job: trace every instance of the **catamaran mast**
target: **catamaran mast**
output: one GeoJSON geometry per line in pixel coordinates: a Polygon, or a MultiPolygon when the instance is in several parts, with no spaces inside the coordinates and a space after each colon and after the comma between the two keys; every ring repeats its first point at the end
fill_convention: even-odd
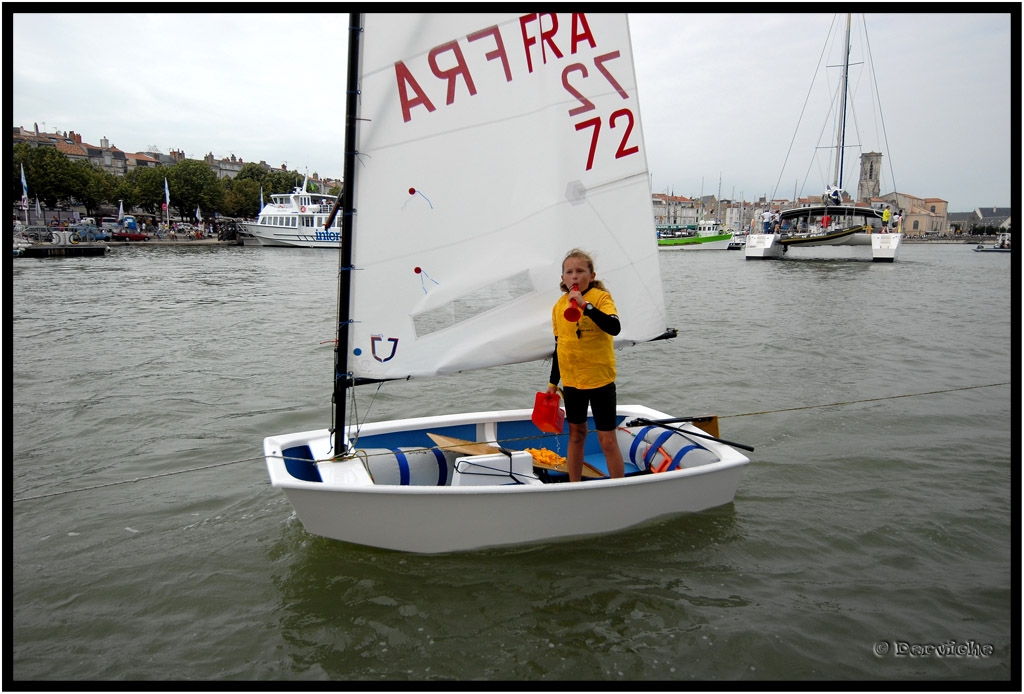
{"type": "Polygon", "coordinates": [[[836,165],[834,178],[835,184],[842,191],[842,170],[844,155],[847,93],[848,89],[848,78],[850,47],[851,13],[847,13],[844,52],[844,59],[841,84],[840,105],[840,125],[837,140],[836,165]]]}
{"type": "MultiPolygon", "coordinates": [[[[348,41],[348,63],[344,145],[343,185],[341,194],[342,232],[339,247],[339,272],[337,341],[335,347],[335,365],[333,398],[334,412],[334,454],[339,455],[345,451],[346,402],[346,391],[352,377],[349,367],[349,339],[354,201],[356,150],[356,129],[358,120],[360,57],[360,45],[362,30],[360,13],[351,13],[348,41]]],[[[334,221],[332,212],[328,225],[334,221]]]]}

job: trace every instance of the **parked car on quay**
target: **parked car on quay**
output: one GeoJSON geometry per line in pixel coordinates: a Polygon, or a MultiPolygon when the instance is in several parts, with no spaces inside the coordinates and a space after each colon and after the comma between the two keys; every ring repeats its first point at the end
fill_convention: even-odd
{"type": "Polygon", "coordinates": [[[134,231],[118,228],[111,232],[112,240],[115,241],[148,241],[150,237],[148,234],[138,231],[134,231]]]}
{"type": "Polygon", "coordinates": [[[77,234],[79,240],[88,242],[99,241],[110,241],[113,235],[108,230],[99,228],[90,224],[80,223],[71,226],[67,229],[77,234]]]}

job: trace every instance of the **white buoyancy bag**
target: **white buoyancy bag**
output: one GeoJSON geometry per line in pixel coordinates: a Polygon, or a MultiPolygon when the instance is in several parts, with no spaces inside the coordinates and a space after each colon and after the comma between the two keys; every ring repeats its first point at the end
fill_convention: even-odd
{"type": "Polygon", "coordinates": [[[699,443],[697,437],[692,438],[676,431],[656,426],[639,426],[635,427],[619,427],[616,432],[619,444],[626,460],[633,463],[640,470],[650,469],[653,473],[705,465],[719,461],[718,456],[699,443]]]}
{"type": "Polygon", "coordinates": [[[396,448],[366,449],[359,451],[360,457],[364,457],[374,484],[380,485],[446,486],[450,484],[455,461],[458,453],[442,451],[436,448],[400,447],[396,448]]]}

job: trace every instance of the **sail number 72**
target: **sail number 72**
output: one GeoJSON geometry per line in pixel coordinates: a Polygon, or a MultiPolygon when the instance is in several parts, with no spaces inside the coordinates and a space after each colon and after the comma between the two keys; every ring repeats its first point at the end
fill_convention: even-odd
{"type": "MultiPolygon", "coordinates": [[[[569,110],[569,116],[576,116],[595,109],[595,104],[581,93],[569,79],[577,73],[585,80],[589,75],[586,65],[580,63],[574,63],[565,67],[562,74],[562,86],[582,104],[569,110]]],[[[639,147],[635,145],[629,146],[628,142],[634,126],[634,116],[631,109],[624,108],[613,111],[608,120],[608,125],[612,130],[617,127],[621,119],[625,119],[623,132],[615,154],[616,159],[624,157],[639,151],[639,147]]],[[[586,170],[590,170],[593,166],[596,151],[601,131],[602,120],[599,116],[575,123],[576,131],[592,128],[591,142],[589,149],[586,170]]],[[[605,63],[620,56],[619,50],[594,57],[594,65],[622,98],[628,100],[629,96],[607,68],[605,63]]]]}

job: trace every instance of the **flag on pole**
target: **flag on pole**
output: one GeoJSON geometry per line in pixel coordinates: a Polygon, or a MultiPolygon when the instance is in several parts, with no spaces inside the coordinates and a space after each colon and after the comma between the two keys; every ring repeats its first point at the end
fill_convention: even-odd
{"type": "Polygon", "coordinates": [[[23,190],[22,201],[25,207],[27,207],[28,194],[27,193],[27,184],[25,176],[23,163],[21,166],[21,183],[23,190]]]}
{"type": "Polygon", "coordinates": [[[167,180],[165,176],[165,202],[167,205],[169,210],[170,199],[169,196],[169,190],[167,180]]]}

